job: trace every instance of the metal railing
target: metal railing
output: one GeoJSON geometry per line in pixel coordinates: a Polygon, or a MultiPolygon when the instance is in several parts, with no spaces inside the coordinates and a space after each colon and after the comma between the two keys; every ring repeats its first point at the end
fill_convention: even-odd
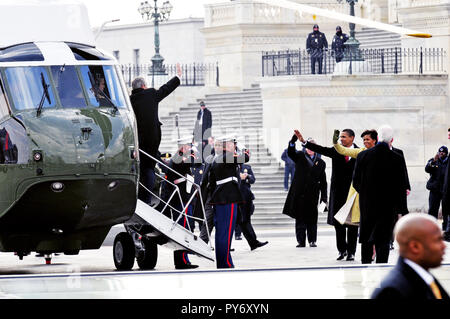
{"type": "Polygon", "coordinates": [[[139,150],[141,154],[156,162],[160,168],[164,167],[165,169],[169,170],[180,178],[185,178],[187,183],[191,183],[193,191],[192,191],[186,204],[183,200],[179,187],[175,184],[167,180],[164,176],[164,174],[160,175],[155,172],[155,178],[160,179],[160,190],[163,182],[171,185],[172,189],[169,197],[164,199],[161,195],[155,193],[140,182],[139,185],[141,187],[159,201],[159,202],[163,204],[160,214],[164,214],[166,210],[169,210],[170,218],[173,222],[172,229],[175,228],[179,221],[183,218],[187,219],[186,228],[189,232],[193,233],[194,229],[191,229],[191,224],[189,221],[196,221],[200,223],[204,223],[206,227],[206,232],[208,236],[208,244],[211,248],[210,230],[208,228],[207,220],[205,210],[205,205],[201,193],[201,186],[190,180],[187,176],[183,176],[161,161],[142,150],[139,150]],[[193,215],[189,215],[186,208],[193,203],[194,199],[197,199],[197,204],[200,204],[202,214],[204,218],[197,217],[193,215]],[[171,202],[174,197],[178,199],[182,208],[172,207],[171,202]],[[178,214],[173,214],[174,211],[178,214]]]}
{"type": "MultiPolygon", "coordinates": [[[[360,52],[363,61],[358,61],[349,54],[350,58],[348,60],[337,63],[335,53],[331,51],[324,51],[319,54],[322,58],[322,74],[332,74],[336,71],[338,71],[350,74],[356,73],[391,74],[405,73],[416,74],[428,74],[447,73],[447,54],[445,50],[441,48],[396,48],[374,49],[361,49],[360,52]],[[340,66],[339,63],[345,63],[340,66]]],[[[272,52],[263,52],[262,57],[262,76],[305,75],[312,74],[312,55],[303,49],[292,51],[292,50],[272,52]]],[[[315,73],[318,74],[318,64],[316,61],[315,66],[315,73]]]]}
{"type": "MultiPolygon", "coordinates": [[[[219,70],[218,63],[212,63],[208,64],[200,63],[194,63],[190,64],[181,64],[182,73],[181,86],[200,86],[211,85],[219,86],[219,70]]],[[[152,74],[151,64],[141,64],[139,65],[131,64],[121,65],[121,69],[123,77],[127,85],[131,87],[133,80],[138,77],[142,77],[146,78],[149,87],[153,84],[154,87],[158,87],[167,82],[171,78],[177,74],[177,68],[175,64],[164,65],[166,71],[165,75],[152,74]]]]}

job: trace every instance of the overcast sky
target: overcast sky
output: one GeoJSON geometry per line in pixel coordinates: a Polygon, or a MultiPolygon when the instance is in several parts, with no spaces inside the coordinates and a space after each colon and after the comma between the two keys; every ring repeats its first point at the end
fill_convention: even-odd
{"type": "MultiPolygon", "coordinates": [[[[92,27],[100,26],[103,22],[114,19],[118,19],[122,20],[118,24],[137,23],[142,22],[142,17],[138,12],[138,8],[143,0],[78,0],[86,4],[89,14],[90,22],[92,27]]],[[[230,0],[170,0],[170,2],[174,7],[171,15],[171,19],[178,19],[190,17],[204,17],[204,4],[226,2],[230,0]]],[[[158,5],[162,5],[165,0],[158,0],[158,5]]],[[[153,0],[148,1],[153,4],[153,0]]]]}

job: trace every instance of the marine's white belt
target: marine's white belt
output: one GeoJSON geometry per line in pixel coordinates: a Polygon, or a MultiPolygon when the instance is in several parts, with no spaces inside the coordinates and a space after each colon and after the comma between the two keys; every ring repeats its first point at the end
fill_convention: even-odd
{"type": "Polygon", "coordinates": [[[230,177],[217,181],[216,183],[217,185],[221,185],[226,183],[234,181],[238,182],[238,181],[237,177],[236,177],[232,176],[234,177],[230,177]]]}
{"type": "Polygon", "coordinates": [[[176,185],[185,181],[186,181],[186,178],[183,177],[175,180],[174,181],[175,186],[176,185]]]}

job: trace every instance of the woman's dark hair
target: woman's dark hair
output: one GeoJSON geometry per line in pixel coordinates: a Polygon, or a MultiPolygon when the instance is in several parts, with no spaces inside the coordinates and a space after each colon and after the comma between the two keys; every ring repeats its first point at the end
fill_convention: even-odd
{"type": "Polygon", "coordinates": [[[366,135],[370,135],[371,139],[375,140],[376,142],[378,139],[378,135],[377,131],[372,129],[373,130],[366,130],[361,134],[361,138],[362,138],[366,135]]]}

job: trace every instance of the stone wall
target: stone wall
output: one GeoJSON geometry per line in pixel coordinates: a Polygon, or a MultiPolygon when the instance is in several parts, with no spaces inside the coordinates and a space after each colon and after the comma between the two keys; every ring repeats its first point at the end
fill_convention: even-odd
{"type": "MultiPolygon", "coordinates": [[[[353,76],[297,76],[264,78],[259,81],[261,88],[263,101],[265,142],[273,154],[280,154],[287,145],[295,129],[299,129],[305,137],[313,137],[319,144],[330,146],[334,129],[352,128],[356,134],[355,143],[359,146],[363,146],[360,136],[363,130],[378,127],[383,124],[390,124],[395,129],[394,145],[404,151],[413,192],[408,199],[410,209],[414,211],[424,211],[428,209],[428,192],[425,187],[428,176],[424,169],[427,160],[435,155],[440,146],[448,144],[447,131],[450,120],[450,107],[448,95],[448,75],[355,75],[353,76]]],[[[326,159],[328,180],[331,175],[331,161],[326,159]]]]}

